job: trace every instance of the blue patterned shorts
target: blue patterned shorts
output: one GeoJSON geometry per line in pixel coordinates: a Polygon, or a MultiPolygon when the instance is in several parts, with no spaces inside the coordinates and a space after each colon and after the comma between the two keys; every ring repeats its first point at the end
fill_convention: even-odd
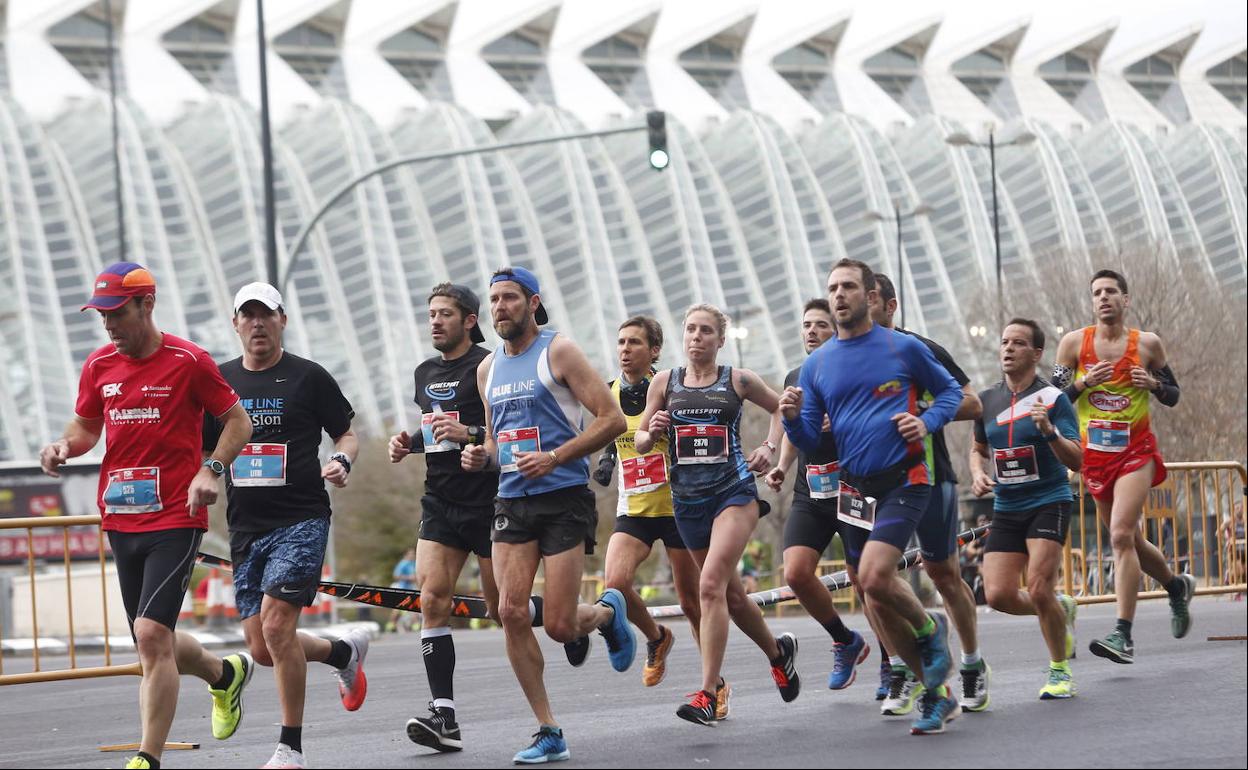
{"type": "Polygon", "coordinates": [[[328,518],[315,518],[263,533],[232,533],[231,550],[234,567],[235,602],[241,619],[259,614],[264,593],[299,607],[311,606],[316,595],[327,545],[330,522],[328,518]]]}

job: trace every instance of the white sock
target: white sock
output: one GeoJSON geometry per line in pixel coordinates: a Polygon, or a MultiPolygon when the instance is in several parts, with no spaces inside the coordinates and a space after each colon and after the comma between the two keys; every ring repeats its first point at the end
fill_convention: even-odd
{"type": "Polygon", "coordinates": [[[891,666],[904,666],[906,665],[903,659],[899,656],[889,656],[889,662],[891,666]]]}
{"type": "Polygon", "coordinates": [[[981,661],[980,651],[976,650],[971,652],[962,652],[961,661],[963,667],[970,667],[976,665],[981,661]]]}
{"type": "Polygon", "coordinates": [[[433,706],[436,708],[448,708],[454,711],[455,707],[455,703],[453,699],[440,698],[433,700],[433,706]]]}

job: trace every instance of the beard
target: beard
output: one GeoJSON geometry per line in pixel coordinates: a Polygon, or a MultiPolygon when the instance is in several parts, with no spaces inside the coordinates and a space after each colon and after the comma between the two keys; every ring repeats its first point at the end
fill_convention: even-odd
{"type": "Polygon", "coordinates": [[[433,348],[439,352],[444,352],[454,349],[461,344],[465,336],[465,332],[461,329],[458,334],[448,331],[441,342],[433,341],[433,348]]]}
{"type": "Polygon", "coordinates": [[[869,314],[870,308],[868,303],[864,302],[860,306],[849,305],[849,317],[844,321],[837,320],[837,326],[854,327],[861,323],[869,314]]]}
{"type": "Polygon", "coordinates": [[[516,339],[523,335],[527,330],[532,322],[532,317],[529,315],[522,315],[518,320],[510,321],[510,326],[504,327],[504,322],[495,322],[494,327],[496,332],[502,340],[508,341],[516,339]]]}

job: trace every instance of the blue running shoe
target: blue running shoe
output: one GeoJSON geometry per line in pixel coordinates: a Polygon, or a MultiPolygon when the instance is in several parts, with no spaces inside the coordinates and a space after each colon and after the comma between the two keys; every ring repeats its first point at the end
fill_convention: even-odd
{"type": "Polygon", "coordinates": [[[843,644],[835,643],[833,648],[834,660],[834,665],[828,680],[829,689],[838,690],[848,688],[856,679],[856,666],[868,657],[871,651],[870,647],[859,632],[853,632],[853,638],[851,642],[843,644]]]}
{"type": "Polygon", "coordinates": [[[920,716],[911,724],[911,735],[923,735],[944,733],[946,723],[956,718],[961,712],[958,702],[949,689],[945,688],[946,693],[943,697],[934,691],[926,691],[921,698],[920,716]]]}
{"type": "Polygon", "coordinates": [[[936,626],[933,632],[916,640],[923,664],[922,678],[924,686],[929,690],[935,690],[944,684],[952,667],[952,659],[948,643],[948,625],[945,616],[940,613],[929,613],[936,626]]]}
{"type": "Polygon", "coordinates": [[[534,741],[529,747],[515,755],[513,759],[513,764],[537,764],[558,761],[564,761],[570,759],[570,754],[560,728],[542,725],[538,732],[533,735],[534,741]]]}
{"type": "Polygon", "coordinates": [[[628,670],[634,660],[636,647],[634,633],[627,619],[625,599],[617,589],[607,589],[598,600],[598,603],[611,608],[613,612],[612,619],[606,625],[599,627],[599,631],[605,639],[611,664],[616,671],[621,672],[628,670]]]}

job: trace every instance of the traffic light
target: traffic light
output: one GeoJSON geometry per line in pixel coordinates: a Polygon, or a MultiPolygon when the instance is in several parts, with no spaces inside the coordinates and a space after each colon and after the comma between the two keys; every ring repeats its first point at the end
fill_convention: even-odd
{"type": "Polygon", "coordinates": [[[670,162],[670,158],[667,148],[667,137],[665,121],[665,111],[649,111],[647,115],[647,125],[649,145],[648,161],[653,168],[660,171],[666,168],[670,162]]]}

